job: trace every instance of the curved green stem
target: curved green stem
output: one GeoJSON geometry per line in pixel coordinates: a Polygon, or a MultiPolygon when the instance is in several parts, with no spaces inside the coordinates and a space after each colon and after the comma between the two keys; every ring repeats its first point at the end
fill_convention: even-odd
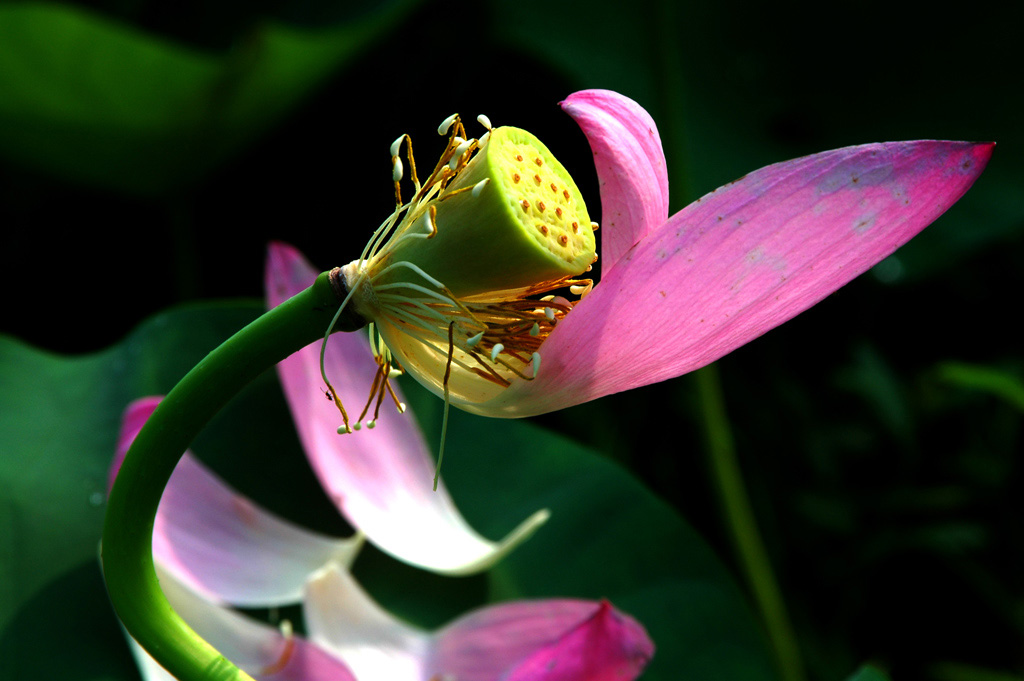
{"type": "MultiPolygon", "coordinates": [[[[181,681],[224,681],[250,679],[189,627],[171,607],[160,588],[152,556],[152,537],[155,517],[162,493],[179,459],[201,429],[242,387],[290,354],[321,338],[340,303],[331,287],[328,273],[321,274],[312,286],[249,324],[204,358],[167,395],[139,433],[124,460],[108,500],[101,551],[105,579],[112,604],[128,632],[164,668],[181,681]]],[[[359,328],[358,320],[343,319],[342,331],[359,328]]]]}
{"type": "Polygon", "coordinates": [[[775,653],[776,661],[782,677],[786,681],[802,681],[805,677],[798,647],[786,610],[782,595],[774,576],[765,546],[760,536],[736,456],[716,365],[712,364],[699,370],[695,374],[712,471],[728,526],[745,579],[757,605],[775,653]]]}

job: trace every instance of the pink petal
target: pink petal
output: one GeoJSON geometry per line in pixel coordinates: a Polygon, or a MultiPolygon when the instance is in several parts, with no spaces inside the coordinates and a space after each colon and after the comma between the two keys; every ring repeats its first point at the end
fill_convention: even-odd
{"type": "MultiPolygon", "coordinates": [[[[241,606],[272,606],[299,602],[308,575],[327,562],[351,563],[359,547],[359,540],[334,539],[313,533],[280,519],[234,491],[187,452],[175,469],[162,497],[154,526],[153,547],[154,559],[160,567],[205,597],[241,606]]],[[[111,472],[115,476],[129,445],[159,401],[157,396],[134,401],[125,411],[117,452],[111,472]]]]}
{"type": "Polygon", "coordinates": [[[540,600],[509,603],[489,607],[471,614],[446,627],[437,635],[430,672],[467,681],[569,681],[584,679],[588,681],[627,681],[638,676],[654,653],[653,645],[642,626],[631,618],[614,610],[607,602],[597,603],[574,600],[540,600]]]}
{"type": "MultiPolygon", "coordinates": [[[[320,482],[346,518],[381,549],[410,564],[446,574],[466,574],[487,568],[530,535],[548,516],[547,510],[535,513],[498,544],[484,539],[465,522],[442,484],[433,492],[434,462],[411,413],[399,414],[389,399],[382,406],[379,427],[341,436],[336,431],[342,421],[335,405],[326,399],[319,367],[320,342],[294,354],[278,366],[279,376],[303,445],[320,482]]],[[[328,375],[353,419],[364,406],[376,368],[366,337],[361,333],[334,333],[327,347],[325,364],[328,375]]],[[[266,277],[268,302],[273,307],[311,284],[317,274],[295,249],[282,244],[270,245],[266,277]]]]}
{"type": "Polygon", "coordinates": [[[563,408],[608,394],[671,378],[704,366],[803,311],[886,257],[948,209],[975,181],[991,156],[993,145],[958,142],[922,141],[865,145],[826,152],[763,168],[692,203],[634,247],[557,328],[541,348],[543,362],[538,380],[516,383],[499,397],[475,410],[489,415],[525,416],[563,408]]]}
{"type": "Polygon", "coordinates": [[[308,580],[303,607],[309,639],[344,663],[361,679],[386,679],[390,681],[423,681],[430,678],[424,668],[430,642],[429,634],[401,622],[384,610],[365,593],[348,571],[336,566],[327,566],[308,580]]]}
{"type": "Polygon", "coordinates": [[[579,124],[590,143],[600,184],[602,207],[602,228],[600,232],[602,272],[607,273],[624,253],[651,231],[661,225],[668,216],[669,198],[665,159],[657,127],[648,113],[634,101],[610,90],[586,90],[571,94],[560,104],[579,124]]]}
{"type": "Polygon", "coordinates": [[[304,607],[311,640],[344,661],[360,678],[384,678],[394,681],[455,678],[459,681],[568,681],[576,678],[591,681],[623,681],[636,678],[653,653],[653,645],[641,625],[606,604],[574,600],[554,600],[513,602],[484,608],[467,615],[431,635],[400,622],[378,606],[344,569],[328,565],[310,580],[304,607]]]}
{"type": "MultiPolygon", "coordinates": [[[[161,585],[173,607],[195,631],[235,664],[260,681],[355,681],[356,677],[342,662],[299,636],[286,637],[279,629],[252,620],[226,608],[215,605],[194,594],[167,574],[160,574],[161,585]]],[[[132,651],[146,681],[165,681],[173,678],[132,640],[132,651]]]]}

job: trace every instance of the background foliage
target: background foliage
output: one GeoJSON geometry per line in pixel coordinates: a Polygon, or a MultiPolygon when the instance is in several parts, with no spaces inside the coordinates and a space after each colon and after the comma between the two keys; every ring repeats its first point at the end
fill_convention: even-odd
{"type": "MultiPolygon", "coordinates": [[[[256,309],[239,304],[191,309],[139,323],[173,303],[261,295],[263,250],[268,239],[289,240],[325,268],[351,260],[392,204],[387,146],[400,132],[412,133],[424,164],[440,149],[433,126],[452,111],[528,128],[554,149],[599,212],[586,141],[555,103],[576,88],[608,87],[633,97],[651,112],[663,134],[675,207],[766,163],[849,144],[911,138],[994,139],[999,143],[988,171],[960,203],[899,253],[819,306],[719,363],[737,451],[812,679],[843,679],[868,659],[898,679],[1011,679],[1024,674],[1024,576],[1021,441],[1024,369],[1019,332],[1013,332],[1024,252],[1024,129],[1018,124],[1024,90],[1015,39],[1022,11],[978,2],[959,8],[956,18],[880,1],[826,8],[806,2],[741,7],[710,2],[630,4],[594,1],[583,10],[534,0],[472,3],[390,2],[184,2],[111,0],[73,4],[0,3],[0,216],[5,302],[0,329],[18,339],[0,342],[0,643],[0,675],[16,679],[36,640],[64,652],[63,678],[132,678],[134,671],[106,605],[93,557],[102,513],[104,471],[120,407],[128,398],[168,387],[201,351],[256,309]],[[22,343],[75,357],[62,358],[27,350],[22,343]]],[[[446,472],[467,514],[493,537],[538,504],[532,493],[541,487],[568,519],[602,496],[566,475],[577,461],[603,480],[599,491],[630,495],[690,539],[672,551],[651,538],[649,564],[638,572],[583,575],[615,548],[580,544],[578,555],[544,556],[543,532],[489,576],[452,586],[370,555],[360,569],[374,594],[423,624],[435,624],[476,602],[543,590],[615,596],[649,623],[660,650],[650,678],[691,671],[691,678],[766,678],[764,644],[732,578],[680,518],[685,518],[729,566],[735,565],[710,480],[693,381],[686,377],[523,423],[496,424],[458,413],[446,472]],[[738,613],[734,629],[699,629],[685,613],[656,613],[635,590],[659,576],[713,582],[728,604],[708,612],[738,613]],[[472,501],[479,479],[508,495],[508,509],[472,501]],[[548,461],[523,461],[523,442],[543,442],[548,461]],[[514,472],[517,465],[533,467],[526,491],[514,472]]],[[[203,438],[201,452],[212,458],[271,438],[293,457],[266,460],[281,470],[303,470],[274,383],[268,377],[203,438]]],[[[329,511],[288,503],[308,492],[308,472],[270,490],[234,471],[263,502],[315,524],[329,511]]],[[[433,402],[419,399],[421,420],[431,433],[433,402]]],[[[611,517],[597,528],[617,538],[611,517]]]]}

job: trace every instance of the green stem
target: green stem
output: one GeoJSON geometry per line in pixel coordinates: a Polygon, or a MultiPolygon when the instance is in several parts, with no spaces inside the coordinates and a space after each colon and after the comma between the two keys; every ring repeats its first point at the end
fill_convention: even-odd
{"type": "Polygon", "coordinates": [[[694,373],[702,409],[703,422],[713,474],[729,529],[745,579],[759,609],[763,622],[773,646],[777,664],[783,679],[787,681],[803,681],[804,673],[799,651],[779,587],[777,583],[748,498],[737,459],[726,412],[716,365],[712,364],[694,373]]]}
{"type": "MultiPolygon", "coordinates": [[[[152,556],[152,536],[155,517],[163,490],[182,454],[209,420],[247,383],[294,352],[323,337],[323,333],[340,303],[330,284],[328,273],[321,274],[312,286],[252,322],[209,354],[173,388],[149,419],[127,453],[109,497],[102,542],[102,563],[110,599],[126,629],[164,668],[181,681],[223,681],[251,679],[190,628],[171,607],[160,588],[152,556]]],[[[359,328],[358,320],[343,318],[340,330],[359,328]]]]}

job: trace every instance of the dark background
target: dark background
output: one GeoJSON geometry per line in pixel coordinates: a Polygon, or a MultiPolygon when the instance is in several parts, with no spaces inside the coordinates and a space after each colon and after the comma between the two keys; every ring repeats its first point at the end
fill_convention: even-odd
{"type": "MultiPolygon", "coordinates": [[[[665,144],[674,209],[761,165],[848,144],[914,138],[994,140],[999,144],[988,169],[962,202],[900,252],[822,304],[718,363],[734,439],[812,679],[837,679],[867,658],[881,663],[898,679],[1017,678],[1024,673],[1024,573],[1021,442],[1020,264],[1024,258],[1024,135],[1019,121],[1024,92],[1018,36],[1024,11],[984,2],[961,5],[953,15],[891,3],[829,6],[807,3],[737,6],[708,2],[641,5],[594,1],[572,11],[542,3],[367,3],[356,10],[322,0],[293,3],[96,2],[83,5],[202,55],[242,54],[267,19],[302,30],[344,25],[392,13],[363,48],[325,71],[325,76],[266,120],[222,148],[206,134],[167,134],[179,155],[161,181],[141,182],[138,168],[159,168],[166,158],[141,148],[130,167],[98,153],[82,173],[82,151],[72,160],[18,141],[27,122],[100,149],[120,144],[118,126],[70,129],[40,113],[0,103],[0,247],[5,299],[0,330],[55,353],[95,352],[119,340],[143,319],[170,305],[200,299],[261,296],[264,249],[270,239],[291,242],[324,269],[355,259],[370,232],[392,208],[388,144],[401,132],[411,133],[420,162],[428,166],[442,146],[433,129],[451,111],[532,130],[561,158],[599,215],[599,199],[586,140],[556,102],[587,86],[613,88],[638,100],[657,120],[665,144]]],[[[693,380],[685,377],[535,419],[625,464],[694,524],[728,561],[732,556],[706,463],[693,380]]]]}

